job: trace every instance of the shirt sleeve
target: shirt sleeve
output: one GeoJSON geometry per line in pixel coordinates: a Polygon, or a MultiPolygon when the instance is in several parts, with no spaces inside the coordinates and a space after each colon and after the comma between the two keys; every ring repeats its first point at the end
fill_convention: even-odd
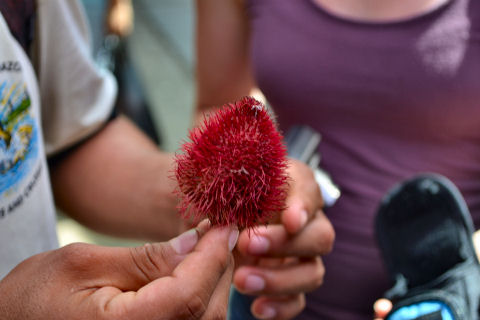
{"type": "Polygon", "coordinates": [[[47,155],[51,155],[63,150],[92,134],[101,127],[111,114],[117,91],[117,86],[114,78],[111,73],[98,67],[93,60],[89,40],[89,31],[81,4],[74,0],[37,0],[37,27],[36,60],[41,99],[42,125],[47,155]]]}

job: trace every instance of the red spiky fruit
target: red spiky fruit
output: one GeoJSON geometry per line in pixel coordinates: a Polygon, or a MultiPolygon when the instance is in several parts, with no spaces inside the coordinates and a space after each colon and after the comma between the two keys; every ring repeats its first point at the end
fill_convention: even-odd
{"type": "Polygon", "coordinates": [[[183,218],[193,217],[197,220],[207,217],[213,225],[236,225],[240,228],[247,228],[267,221],[274,213],[284,209],[287,190],[286,157],[286,149],[283,143],[283,139],[262,103],[249,96],[237,102],[227,104],[205,119],[203,125],[190,131],[188,141],[182,145],[182,153],[176,156],[175,176],[178,183],[178,191],[181,200],[179,208],[183,218]]]}

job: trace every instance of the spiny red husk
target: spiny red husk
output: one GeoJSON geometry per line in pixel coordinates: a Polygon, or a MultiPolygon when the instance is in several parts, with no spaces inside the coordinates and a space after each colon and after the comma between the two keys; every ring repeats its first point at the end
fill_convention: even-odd
{"type": "Polygon", "coordinates": [[[220,110],[206,119],[201,127],[191,130],[189,136],[190,141],[181,146],[183,153],[177,155],[175,172],[181,201],[179,208],[183,218],[193,217],[197,220],[207,217],[213,225],[236,225],[240,228],[246,228],[267,222],[273,213],[284,209],[287,191],[286,152],[282,137],[263,105],[252,97],[246,97],[239,101],[223,106],[220,110]]]}

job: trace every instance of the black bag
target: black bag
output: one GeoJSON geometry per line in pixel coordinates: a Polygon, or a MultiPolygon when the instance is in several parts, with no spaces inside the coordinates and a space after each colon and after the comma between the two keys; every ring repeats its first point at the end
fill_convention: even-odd
{"type": "Polygon", "coordinates": [[[113,73],[117,80],[118,86],[118,93],[115,105],[114,115],[123,114],[129,118],[146,134],[158,145],[161,143],[160,136],[153,122],[149,106],[145,98],[143,88],[138,78],[137,74],[129,56],[125,39],[112,34],[105,37],[102,46],[98,51],[96,59],[98,64],[108,69],[113,73]]]}

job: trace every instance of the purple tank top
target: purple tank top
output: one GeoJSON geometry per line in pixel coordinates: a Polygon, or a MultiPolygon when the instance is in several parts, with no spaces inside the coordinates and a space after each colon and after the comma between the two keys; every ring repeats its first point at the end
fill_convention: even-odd
{"type": "Polygon", "coordinates": [[[329,14],[309,0],[249,0],[247,6],[251,29],[251,53],[256,81],[275,110],[283,130],[294,124],[306,124],[318,130],[324,136],[320,148],[322,164],[342,190],[342,196],[335,206],[325,211],[336,229],[336,241],[332,253],[324,258],[326,274],[323,286],[307,296],[307,307],[300,319],[372,320],[372,303],[390,287],[374,238],[373,218],[382,195],[397,182],[420,172],[435,172],[447,176],[459,187],[470,207],[476,226],[480,227],[480,0],[454,0],[433,11],[401,21],[388,23],[365,23],[346,20],[329,14]]]}

